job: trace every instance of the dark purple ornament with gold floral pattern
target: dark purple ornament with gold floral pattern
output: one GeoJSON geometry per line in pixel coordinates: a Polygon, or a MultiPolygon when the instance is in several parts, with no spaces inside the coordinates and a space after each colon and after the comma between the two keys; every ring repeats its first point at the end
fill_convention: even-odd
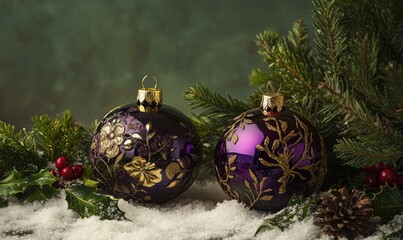
{"type": "MultiPolygon", "coordinates": [[[[176,109],[167,105],[162,105],[162,95],[160,90],[156,88],[157,81],[154,88],[143,88],[138,90],[137,103],[124,105],[117,108],[108,113],[99,124],[93,136],[92,144],[90,152],[94,174],[99,179],[101,188],[110,194],[123,199],[132,199],[144,202],[157,203],[165,202],[177,196],[186,190],[193,182],[200,166],[202,146],[196,130],[187,117],[176,109]]],[[[143,84],[146,77],[143,78],[143,84]]]]}
{"type": "Polygon", "coordinates": [[[284,108],[284,96],[278,93],[262,95],[261,109],[253,109],[245,112],[236,117],[233,122],[225,131],[217,145],[215,153],[215,167],[217,178],[223,190],[233,198],[246,204],[249,208],[274,212],[285,208],[293,194],[306,197],[318,191],[323,182],[326,171],[326,159],[324,143],[319,133],[309,121],[296,113],[284,108]]]}

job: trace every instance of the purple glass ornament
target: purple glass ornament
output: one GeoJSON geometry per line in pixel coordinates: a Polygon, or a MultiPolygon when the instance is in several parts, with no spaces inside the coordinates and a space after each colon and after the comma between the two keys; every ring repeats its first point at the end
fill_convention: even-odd
{"type": "Polygon", "coordinates": [[[262,104],[260,109],[253,109],[245,112],[236,117],[233,123],[228,127],[216,146],[215,157],[215,168],[218,180],[223,190],[233,198],[245,203],[250,208],[275,212],[280,210],[286,206],[293,194],[306,197],[318,191],[323,182],[326,171],[326,159],[324,143],[319,133],[309,121],[296,113],[284,109],[284,97],[280,94],[267,94],[262,97],[262,104]]]}
{"type": "Polygon", "coordinates": [[[160,203],[165,202],[177,196],[186,190],[193,182],[200,166],[202,146],[197,133],[191,122],[180,112],[174,108],[161,103],[161,92],[155,88],[144,88],[139,90],[137,104],[130,104],[119,107],[113,110],[104,117],[94,133],[90,152],[94,174],[100,180],[100,187],[110,194],[127,200],[132,199],[144,202],[160,203]]]}

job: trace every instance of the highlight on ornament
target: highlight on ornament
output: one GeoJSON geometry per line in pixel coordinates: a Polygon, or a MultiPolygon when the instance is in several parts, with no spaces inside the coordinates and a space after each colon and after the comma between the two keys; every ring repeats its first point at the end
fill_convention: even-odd
{"type": "Polygon", "coordinates": [[[93,136],[90,154],[94,173],[100,182],[100,187],[108,193],[118,198],[131,199],[143,202],[162,203],[174,198],[186,190],[194,181],[200,167],[202,146],[195,128],[187,117],[175,108],[162,103],[162,91],[157,88],[157,80],[154,76],[155,86],[151,88],[144,87],[145,80],[150,79],[146,75],[142,81],[142,87],[138,91],[136,103],[131,103],[115,108],[104,117],[98,126],[93,136]]]}

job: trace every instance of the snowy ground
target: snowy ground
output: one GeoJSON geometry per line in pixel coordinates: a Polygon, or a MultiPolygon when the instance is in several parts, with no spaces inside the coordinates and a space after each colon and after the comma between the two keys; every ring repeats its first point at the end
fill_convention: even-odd
{"type": "MultiPolygon", "coordinates": [[[[204,184],[196,183],[182,195],[175,200],[163,205],[152,205],[144,206],[140,204],[133,204],[123,201],[118,202],[120,207],[131,221],[112,221],[100,220],[96,217],[82,219],[74,212],[67,209],[67,203],[62,199],[54,199],[44,204],[11,205],[6,208],[0,209],[0,239],[36,239],[41,240],[52,239],[75,240],[79,239],[92,240],[117,240],[121,239],[148,240],[167,239],[172,240],[203,239],[216,240],[221,239],[232,240],[252,238],[257,228],[268,214],[247,209],[241,204],[227,198],[216,182],[209,182],[204,184]]],[[[262,233],[255,239],[282,239],[286,240],[295,239],[301,240],[322,239],[331,239],[321,234],[319,229],[312,224],[312,217],[305,221],[292,225],[287,231],[273,230],[262,233]]],[[[379,233],[366,239],[369,240],[381,239],[381,234],[379,233]]]]}

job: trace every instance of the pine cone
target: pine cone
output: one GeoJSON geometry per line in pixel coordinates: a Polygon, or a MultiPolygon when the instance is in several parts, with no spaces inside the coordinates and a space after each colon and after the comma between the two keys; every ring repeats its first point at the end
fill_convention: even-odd
{"type": "Polygon", "coordinates": [[[339,238],[344,237],[350,239],[361,235],[366,236],[369,232],[371,222],[370,222],[373,216],[373,209],[371,206],[371,199],[360,191],[353,188],[351,195],[345,187],[341,189],[332,189],[326,194],[321,197],[321,202],[317,210],[314,221],[316,225],[320,226],[326,234],[339,238]]]}

